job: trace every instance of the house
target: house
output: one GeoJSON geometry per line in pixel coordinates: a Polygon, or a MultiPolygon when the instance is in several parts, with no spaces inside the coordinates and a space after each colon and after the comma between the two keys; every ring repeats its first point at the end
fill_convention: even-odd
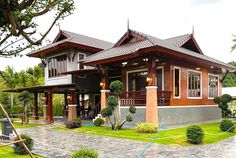
{"type": "MultiPolygon", "coordinates": [[[[213,101],[213,98],[222,94],[222,82],[228,72],[235,71],[235,68],[229,65],[205,55],[204,54],[197,43],[193,33],[166,39],[161,39],[129,29],[115,44],[66,31],[60,31],[53,43],[48,45],[27,55],[33,57],[40,58],[45,65],[45,86],[31,87],[23,89],[16,89],[18,92],[26,89],[35,94],[36,97],[38,93],[45,93],[45,118],[49,123],[53,123],[52,108],[52,93],[60,93],[65,95],[65,112],[68,104],[68,119],[84,116],[90,110],[84,106],[86,96],[94,116],[98,115],[101,109],[106,108],[106,100],[110,93],[109,88],[109,84],[115,80],[121,80],[123,83],[123,94],[121,98],[121,114],[126,114],[130,105],[137,106],[137,111],[134,118],[133,123],[140,122],[159,123],[168,125],[220,119],[221,115],[220,111],[213,101]],[[69,97],[69,103],[67,102],[69,97]]],[[[37,99],[35,99],[35,114],[37,110],[37,99]]]]}

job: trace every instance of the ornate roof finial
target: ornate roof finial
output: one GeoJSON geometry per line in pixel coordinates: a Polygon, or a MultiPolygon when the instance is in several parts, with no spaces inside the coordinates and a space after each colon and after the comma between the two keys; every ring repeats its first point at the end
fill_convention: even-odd
{"type": "Polygon", "coordinates": [[[129,30],[129,17],[127,20],[127,33],[129,30]]]}
{"type": "Polygon", "coordinates": [[[192,36],[194,36],[194,24],[192,27],[192,36]]]}

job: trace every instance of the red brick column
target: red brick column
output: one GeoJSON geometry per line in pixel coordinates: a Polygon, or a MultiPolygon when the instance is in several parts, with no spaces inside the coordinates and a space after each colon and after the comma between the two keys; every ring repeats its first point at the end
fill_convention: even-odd
{"type": "Polygon", "coordinates": [[[69,107],[68,112],[68,120],[70,121],[77,118],[77,107],[76,109],[77,105],[75,103],[75,93],[71,93],[70,96],[70,101],[68,107],[69,107]]]}
{"type": "Polygon", "coordinates": [[[110,91],[111,90],[101,90],[101,110],[105,108],[106,108],[107,104],[107,96],[110,91]]]}
{"type": "Polygon", "coordinates": [[[147,86],[146,89],[146,123],[152,123],[158,125],[158,116],[157,95],[157,87],[155,86],[147,86]]]}

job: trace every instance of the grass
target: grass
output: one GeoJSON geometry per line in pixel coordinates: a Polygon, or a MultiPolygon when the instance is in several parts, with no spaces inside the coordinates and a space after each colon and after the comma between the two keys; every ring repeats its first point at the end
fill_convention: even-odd
{"type": "MultiPolygon", "coordinates": [[[[27,155],[21,155],[15,154],[13,149],[11,147],[5,146],[7,147],[1,147],[0,150],[0,157],[3,158],[28,158],[31,156],[27,155]]],[[[35,155],[34,154],[34,158],[43,158],[43,157],[35,155]]]]}
{"type": "MultiPolygon", "coordinates": [[[[34,123],[30,123],[30,122],[27,124],[21,125],[21,122],[13,122],[15,128],[30,128],[38,126],[42,126],[46,124],[34,123]]],[[[0,124],[0,129],[2,129],[2,127],[0,124]]]]}
{"type": "MultiPolygon", "coordinates": [[[[127,139],[145,142],[151,142],[153,138],[155,135],[155,133],[149,134],[138,133],[135,129],[125,129],[118,131],[114,131],[109,127],[94,127],[82,126],[81,128],[73,129],[67,129],[67,128],[63,126],[59,126],[54,128],[56,130],[60,130],[76,132],[101,136],[105,136],[119,138],[127,139]]],[[[161,131],[158,135],[158,139],[154,142],[156,143],[170,145],[181,145],[183,146],[192,145],[187,142],[186,137],[186,127],[183,128],[179,128],[161,131]]],[[[220,131],[219,126],[220,123],[212,123],[208,124],[203,124],[199,125],[204,129],[205,135],[204,140],[202,144],[209,144],[213,143],[218,142],[226,138],[232,137],[232,136],[236,135],[236,131],[233,133],[227,133],[220,131]]]]}

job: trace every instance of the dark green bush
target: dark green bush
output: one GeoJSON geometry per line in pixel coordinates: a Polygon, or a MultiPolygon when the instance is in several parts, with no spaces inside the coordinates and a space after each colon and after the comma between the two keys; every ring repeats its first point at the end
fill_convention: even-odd
{"type": "Polygon", "coordinates": [[[228,119],[225,119],[221,121],[220,126],[221,131],[228,132],[229,132],[233,133],[235,129],[235,127],[232,121],[228,119]]]}
{"type": "Polygon", "coordinates": [[[204,132],[200,126],[196,125],[192,125],[188,127],[187,130],[186,134],[188,142],[190,142],[192,144],[198,144],[202,143],[204,136],[204,132]]]}
{"type": "Polygon", "coordinates": [[[89,149],[85,148],[81,148],[80,150],[74,152],[70,158],[98,158],[98,153],[94,150],[89,149]]]}
{"type": "Polygon", "coordinates": [[[100,126],[104,124],[105,123],[103,119],[101,118],[96,118],[98,119],[94,120],[93,124],[95,125],[93,126],[100,126]]]}
{"type": "Polygon", "coordinates": [[[112,82],[111,81],[110,88],[113,93],[114,91],[114,95],[119,96],[123,95],[122,94],[123,88],[123,83],[121,81],[117,80],[112,82]]]}
{"type": "MultiPolygon", "coordinates": [[[[25,149],[22,144],[18,143],[16,143],[15,145],[14,143],[13,149],[15,153],[20,155],[24,155],[28,154],[26,150],[25,149]]],[[[21,136],[21,138],[25,140],[25,143],[29,150],[31,151],[34,143],[33,139],[27,135],[23,134],[19,135],[21,136]]]]}
{"type": "Polygon", "coordinates": [[[72,129],[76,128],[81,127],[81,123],[82,123],[80,118],[75,119],[70,121],[66,121],[65,124],[65,126],[70,129],[72,129]]]}
{"type": "Polygon", "coordinates": [[[136,108],[134,106],[130,106],[129,108],[129,112],[132,114],[136,113],[136,108]]]}
{"type": "Polygon", "coordinates": [[[63,116],[63,106],[60,104],[55,104],[57,105],[53,105],[53,115],[56,116],[63,116]]]}

